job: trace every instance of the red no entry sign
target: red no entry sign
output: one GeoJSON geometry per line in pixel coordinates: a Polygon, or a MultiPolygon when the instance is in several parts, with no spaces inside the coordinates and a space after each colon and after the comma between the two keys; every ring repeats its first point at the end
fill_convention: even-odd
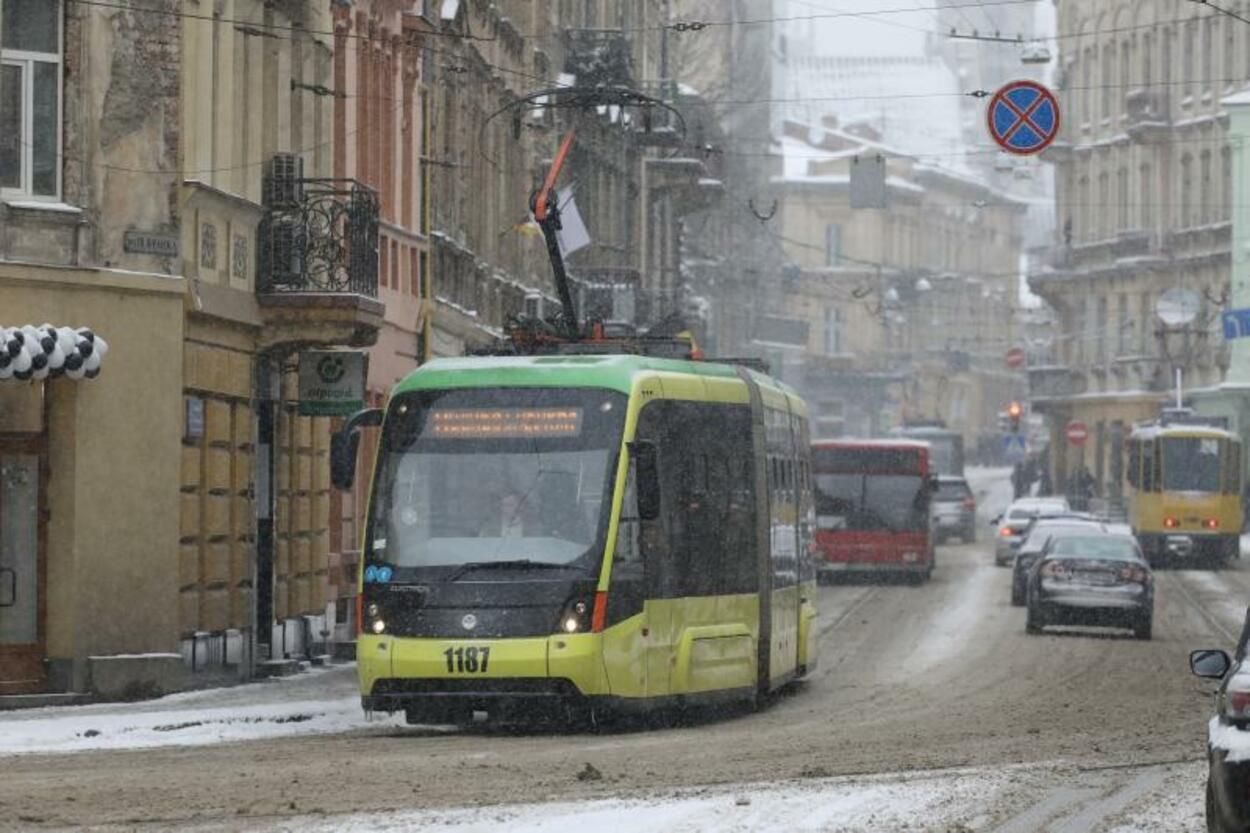
{"type": "Polygon", "coordinates": [[[1028,80],[1018,80],[1005,85],[994,94],[987,109],[987,125],[991,136],[1004,151],[1020,155],[1031,155],[1042,151],[1054,141],[1060,130],[1060,111],[1058,101],[1050,90],[1042,85],[1028,80]]]}
{"type": "Polygon", "coordinates": [[[1009,368],[1020,368],[1025,364],[1026,356],[1024,349],[1017,347],[1009,350],[1006,355],[1006,363],[1009,368]]]}
{"type": "Polygon", "coordinates": [[[1085,423],[1078,421],[1071,421],[1066,428],[1066,437],[1069,443],[1076,446],[1081,446],[1085,444],[1088,438],[1088,431],[1085,423]]]}

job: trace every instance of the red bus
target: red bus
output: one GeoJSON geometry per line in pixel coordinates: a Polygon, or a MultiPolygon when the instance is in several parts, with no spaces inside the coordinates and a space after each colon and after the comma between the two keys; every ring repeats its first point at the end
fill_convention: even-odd
{"type": "Polygon", "coordinates": [[[813,442],[812,454],[817,520],[815,539],[820,577],[825,580],[843,572],[900,574],[916,585],[930,578],[934,564],[934,545],[930,516],[930,506],[935,480],[931,475],[928,443],[902,440],[835,440],[813,442]]]}

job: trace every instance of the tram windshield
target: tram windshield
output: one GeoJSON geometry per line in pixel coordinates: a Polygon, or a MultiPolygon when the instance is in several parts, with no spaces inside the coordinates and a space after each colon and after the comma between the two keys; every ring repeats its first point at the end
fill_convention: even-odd
{"type": "Polygon", "coordinates": [[[402,396],[392,405],[384,431],[368,543],[370,558],[401,568],[450,567],[508,562],[517,566],[593,568],[601,553],[625,408],[624,395],[596,390],[499,388],[426,392],[402,396]]]}
{"type": "Polygon", "coordinates": [[[1221,469],[1220,440],[1212,438],[1182,437],[1168,437],[1162,441],[1163,473],[1163,488],[1168,491],[1184,491],[1215,493],[1221,490],[1221,469]]]}

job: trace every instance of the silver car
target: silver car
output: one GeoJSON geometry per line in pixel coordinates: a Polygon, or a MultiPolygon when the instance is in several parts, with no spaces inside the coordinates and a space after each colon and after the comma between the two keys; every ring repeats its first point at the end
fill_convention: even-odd
{"type": "Polygon", "coordinates": [[[999,566],[1006,566],[1010,564],[1023,539],[1031,520],[1040,515],[1063,513],[1070,510],[1066,499],[1061,497],[1031,498],[1018,499],[1010,505],[1005,512],[994,519],[990,524],[997,527],[997,533],[995,537],[995,563],[999,566]]]}
{"type": "Polygon", "coordinates": [[[1131,629],[1137,639],[1150,640],[1152,632],[1154,586],[1151,570],[1133,536],[1083,531],[1056,534],[1050,538],[1039,560],[1028,576],[1026,632],[1037,633],[1049,625],[1080,625],[1113,626],[1131,629]]]}
{"type": "Polygon", "coordinates": [[[965,478],[958,476],[942,475],[937,478],[938,487],[932,498],[932,514],[936,543],[942,543],[950,536],[960,536],[965,543],[974,543],[976,536],[976,501],[971,489],[965,478]]]}

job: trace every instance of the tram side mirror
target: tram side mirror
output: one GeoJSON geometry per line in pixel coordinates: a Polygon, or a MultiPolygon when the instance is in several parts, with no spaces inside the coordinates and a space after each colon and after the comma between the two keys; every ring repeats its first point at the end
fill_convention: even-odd
{"type": "Polygon", "coordinates": [[[659,472],[658,465],[658,451],[655,444],[649,441],[637,441],[630,444],[630,451],[635,467],[635,480],[639,517],[643,520],[653,520],[659,517],[661,504],[659,472]]]}
{"type": "Polygon", "coordinates": [[[331,482],[334,487],[342,491],[350,490],[354,483],[360,439],[359,429],[367,427],[375,427],[381,425],[384,413],[379,409],[366,409],[355,414],[331,437],[330,456],[331,482]]]}

